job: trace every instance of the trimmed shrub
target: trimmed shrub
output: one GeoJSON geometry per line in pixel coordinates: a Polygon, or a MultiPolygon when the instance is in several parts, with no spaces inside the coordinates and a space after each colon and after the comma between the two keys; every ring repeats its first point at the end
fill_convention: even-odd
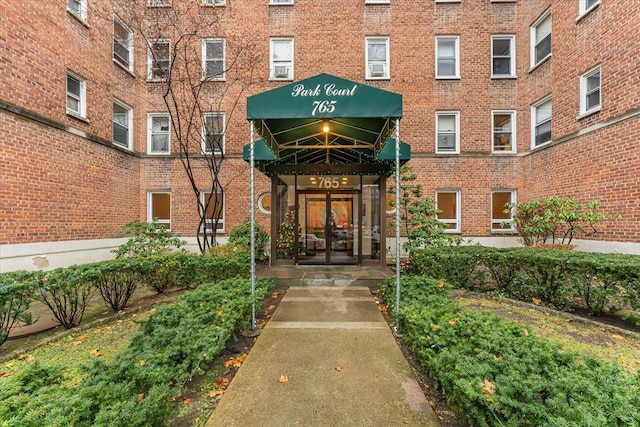
{"type": "Polygon", "coordinates": [[[60,268],[37,275],[38,285],[38,292],[33,296],[38,300],[44,303],[52,312],[56,320],[67,329],[77,326],[81,323],[85,310],[95,290],[90,264],[65,268],[60,268]]]}
{"type": "Polygon", "coordinates": [[[144,262],[140,259],[125,259],[123,258],[86,265],[90,275],[104,302],[115,312],[122,310],[127,305],[129,300],[138,287],[142,282],[146,270],[150,269],[150,264],[144,262]]]}
{"type": "Polygon", "coordinates": [[[17,271],[8,273],[0,274],[0,346],[4,343],[13,329],[22,324],[28,325],[32,323],[33,319],[31,313],[28,311],[33,298],[33,294],[37,288],[36,274],[25,271],[17,271]]]}
{"type": "MultiPolygon", "coordinates": [[[[403,301],[397,321],[407,343],[425,369],[438,380],[450,404],[455,408],[474,426],[536,426],[543,425],[566,426],[625,426],[640,425],[640,378],[615,365],[590,357],[566,351],[559,346],[538,339],[522,325],[502,319],[490,313],[477,313],[464,310],[451,299],[449,286],[443,282],[426,277],[414,276],[402,278],[403,301]]],[[[385,291],[394,284],[389,280],[383,288],[383,299],[391,308],[395,300],[394,293],[385,291]]]]}

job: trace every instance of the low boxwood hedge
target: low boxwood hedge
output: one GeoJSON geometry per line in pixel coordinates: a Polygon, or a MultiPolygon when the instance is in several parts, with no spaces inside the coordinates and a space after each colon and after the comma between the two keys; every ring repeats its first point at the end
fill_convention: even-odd
{"type": "MultiPolygon", "coordinates": [[[[616,365],[564,350],[559,346],[536,338],[525,326],[502,319],[490,313],[479,313],[463,310],[450,296],[450,286],[443,281],[423,276],[402,277],[402,302],[397,322],[405,340],[427,372],[437,379],[450,405],[457,409],[474,426],[640,426],[640,378],[616,365]]],[[[384,302],[392,308],[395,301],[393,289],[394,283],[390,281],[383,288],[384,302]]]]}
{"type": "MultiPolygon", "coordinates": [[[[216,283],[204,284],[180,297],[175,304],[161,306],[143,322],[126,349],[117,355],[110,364],[99,360],[87,368],[84,382],[79,385],[65,384],[63,367],[52,367],[35,362],[19,376],[6,378],[0,391],[0,426],[160,426],[165,424],[170,400],[181,395],[186,381],[196,375],[203,373],[208,364],[224,349],[225,344],[235,331],[248,322],[253,301],[249,280],[245,278],[233,278],[216,283]]],[[[275,279],[258,279],[255,301],[260,302],[275,284],[275,279]]]]}

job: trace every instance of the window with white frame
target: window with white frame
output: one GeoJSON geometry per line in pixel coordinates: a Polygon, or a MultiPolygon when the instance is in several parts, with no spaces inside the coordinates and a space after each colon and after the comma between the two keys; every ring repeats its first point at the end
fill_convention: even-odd
{"type": "Polygon", "coordinates": [[[436,193],[436,208],[439,212],[437,215],[437,220],[445,224],[445,232],[460,232],[460,190],[438,190],[436,193]]]}
{"type": "Polygon", "coordinates": [[[147,0],[147,6],[150,7],[170,7],[171,5],[171,0],[147,0]]]}
{"type": "Polygon", "coordinates": [[[516,125],[515,120],[515,111],[492,111],[492,152],[515,152],[516,149],[515,144],[516,141],[515,134],[516,125]]]}
{"type": "Polygon", "coordinates": [[[132,108],[123,103],[113,100],[113,142],[116,144],[126,148],[131,149],[132,145],[133,119],[133,112],[132,108]]]}
{"type": "Polygon", "coordinates": [[[225,43],[224,39],[204,39],[202,46],[202,57],[203,79],[208,80],[216,80],[220,81],[225,79],[225,43]]]}
{"type": "Polygon", "coordinates": [[[515,190],[496,190],[491,192],[491,228],[492,232],[499,232],[501,231],[510,232],[515,230],[514,217],[514,208],[512,207],[515,202],[515,190]]]}
{"type": "Polygon", "coordinates": [[[225,117],[224,113],[218,112],[213,113],[207,113],[203,115],[203,141],[202,150],[204,153],[211,154],[213,153],[218,154],[224,153],[225,135],[224,131],[225,121],[225,117]]]}
{"type": "Polygon", "coordinates": [[[226,0],[203,0],[202,6],[225,6],[226,4],[226,0]]]}
{"type": "Polygon", "coordinates": [[[132,31],[114,15],[114,44],[113,57],[114,61],[129,71],[133,73],[133,36],[132,31]]]}
{"type": "Polygon", "coordinates": [[[169,39],[157,39],[149,42],[148,59],[148,80],[163,81],[168,79],[171,62],[171,44],[169,39]]]}
{"type": "Polygon", "coordinates": [[[492,75],[492,77],[515,77],[515,36],[511,35],[491,35],[492,75]]]}
{"type": "Polygon", "coordinates": [[[580,79],[580,113],[581,115],[590,113],[600,111],[601,107],[601,75],[600,66],[597,66],[581,76],[580,79]]]}
{"type": "Polygon", "coordinates": [[[552,126],[552,101],[551,97],[548,97],[531,106],[532,130],[532,148],[551,142],[552,126]]]}
{"type": "Polygon", "coordinates": [[[67,77],[67,82],[66,86],[67,100],[66,107],[67,113],[85,118],[86,116],[86,81],[77,75],[68,72],[67,77]]]}
{"type": "Polygon", "coordinates": [[[459,112],[455,111],[445,111],[441,112],[436,112],[436,153],[459,153],[459,112]]]}
{"type": "Polygon", "coordinates": [[[77,17],[83,21],[86,21],[87,17],[87,0],[67,0],[67,10],[77,17]]]}
{"type": "Polygon", "coordinates": [[[166,191],[150,191],[148,194],[148,222],[151,222],[155,219],[157,223],[162,225],[168,229],[171,229],[171,193],[166,191]]]}
{"type": "Polygon", "coordinates": [[[205,226],[209,232],[223,233],[225,229],[225,211],[224,207],[225,203],[223,194],[216,192],[212,193],[211,191],[200,191],[200,197],[201,209],[204,213],[205,221],[205,226]]]}
{"type": "Polygon", "coordinates": [[[390,75],[389,58],[389,37],[366,37],[366,79],[388,79],[390,75]]]}
{"type": "Polygon", "coordinates": [[[579,16],[581,16],[589,12],[593,9],[598,5],[600,4],[601,0],[579,0],[579,16]]]}
{"type": "Polygon", "coordinates": [[[148,115],[148,154],[170,154],[170,118],[169,114],[163,113],[153,113],[148,115]]]}
{"type": "Polygon", "coordinates": [[[459,36],[436,36],[436,78],[446,79],[459,78],[459,36]]]}
{"type": "Polygon", "coordinates": [[[292,80],[294,75],[294,60],[293,62],[294,43],[293,38],[270,38],[270,79],[275,80],[292,80]]]}
{"type": "Polygon", "coordinates": [[[531,45],[531,67],[536,66],[551,55],[552,47],[552,20],[551,11],[549,8],[531,27],[530,35],[531,45]]]}

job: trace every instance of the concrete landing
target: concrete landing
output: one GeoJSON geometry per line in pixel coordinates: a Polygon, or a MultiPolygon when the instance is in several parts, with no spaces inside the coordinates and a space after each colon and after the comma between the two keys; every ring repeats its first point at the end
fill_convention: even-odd
{"type": "Polygon", "coordinates": [[[351,286],[376,286],[389,277],[393,275],[392,271],[386,267],[374,266],[321,266],[293,265],[280,265],[266,268],[260,271],[259,274],[266,277],[278,277],[278,281],[280,285],[289,287],[294,286],[336,286],[340,287],[351,286]]]}
{"type": "Polygon", "coordinates": [[[368,288],[324,286],[290,288],[223,396],[216,410],[207,423],[207,427],[258,426],[440,426],[393,337],[368,288]],[[279,382],[282,375],[288,381],[279,382]]]}

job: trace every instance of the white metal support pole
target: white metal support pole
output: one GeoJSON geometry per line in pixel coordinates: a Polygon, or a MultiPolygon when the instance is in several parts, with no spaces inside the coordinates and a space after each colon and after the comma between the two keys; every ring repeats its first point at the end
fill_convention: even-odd
{"type": "Polygon", "coordinates": [[[395,309],[396,319],[399,314],[400,296],[400,257],[401,253],[400,232],[400,155],[400,120],[396,119],[395,157],[395,195],[396,217],[396,222],[395,226],[396,230],[396,300],[395,309]]]}
{"type": "Polygon", "coordinates": [[[253,302],[252,303],[252,313],[251,326],[253,332],[256,328],[256,313],[255,290],[256,286],[255,261],[256,257],[255,236],[255,199],[254,195],[255,191],[255,183],[254,174],[255,160],[253,130],[253,121],[250,121],[249,133],[250,141],[250,224],[251,230],[250,237],[251,259],[251,293],[253,302]]]}

